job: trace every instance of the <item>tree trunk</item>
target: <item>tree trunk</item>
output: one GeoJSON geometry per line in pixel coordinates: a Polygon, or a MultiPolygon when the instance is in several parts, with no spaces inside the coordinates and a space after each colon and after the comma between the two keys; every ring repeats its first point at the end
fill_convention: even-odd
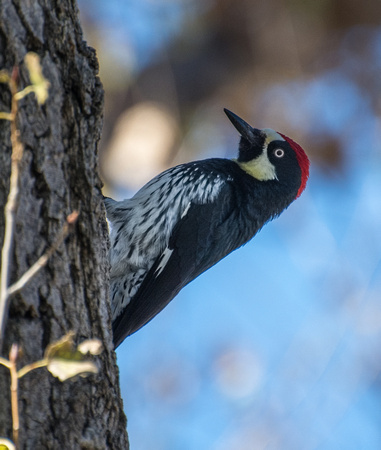
{"type": "MultiPolygon", "coordinates": [[[[47,345],[73,329],[78,343],[87,338],[98,338],[104,343],[104,352],[95,360],[99,368],[97,375],[60,382],[44,368],[34,370],[20,380],[19,391],[20,424],[19,447],[23,449],[128,449],[126,422],[120,396],[118,373],[112,344],[108,300],[107,228],[101,194],[101,184],[98,173],[97,146],[102,126],[103,90],[97,74],[98,68],[95,52],[83,41],[75,0],[0,0],[0,68],[11,72],[14,65],[20,68],[20,90],[29,84],[29,76],[23,61],[26,53],[32,51],[40,56],[44,76],[50,81],[49,98],[43,106],[39,106],[33,93],[19,101],[18,128],[25,148],[21,166],[20,190],[15,218],[15,234],[11,262],[10,282],[16,281],[55,240],[69,214],[78,209],[80,214],[74,230],[42,269],[21,292],[11,298],[2,355],[7,358],[11,343],[18,343],[24,350],[19,360],[19,367],[42,358],[47,345]]],[[[4,207],[9,189],[11,147],[9,122],[0,120],[0,246],[4,240],[4,207]]],[[[0,365],[0,437],[12,438],[12,428],[8,370],[0,365]]],[[[0,111],[10,111],[11,96],[6,84],[0,84],[0,111]]]]}

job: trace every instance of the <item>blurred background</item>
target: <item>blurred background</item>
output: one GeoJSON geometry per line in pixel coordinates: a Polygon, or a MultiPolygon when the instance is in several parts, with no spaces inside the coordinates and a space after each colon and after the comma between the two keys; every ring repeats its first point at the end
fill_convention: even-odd
{"type": "Polygon", "coordinates": [[[253,241],[231,255],[186,287],[170,305],[148,325],[124,342],[117,351],[121,384],[132,450],[218,450],[381,449],[381,153],[380,149],[381,77],[381,2],[377,0],[110,0],[78,0],[86,41],[98,51],[101,78],[106,92],[104,131],[101,143],[101,169],[106,194],[118,199],[129,197],[147,181],[166,168],[182,162],[210,157],[235,157],[239,137],[222,111],[226,106],[257,128],[270,127],[290,136],[303,146],[311,158],[312,166],[307,190],[279,219],[266,226],[253,241]]]}

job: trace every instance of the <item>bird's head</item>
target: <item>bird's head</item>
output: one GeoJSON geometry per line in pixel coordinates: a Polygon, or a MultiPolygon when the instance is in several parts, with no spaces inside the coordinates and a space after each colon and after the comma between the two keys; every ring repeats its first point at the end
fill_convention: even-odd
{"type": "Polygon", "coordinates": [[[295,142],[286,136],[271,129],[257,129],[252,127],[246,122],[235,114],[225,108],[224,111],[241,136],[239,147],[239,154],[236,161],[243,170],[255,178],[261,181],[266,181],[275,180],[294,189],[296,194],[295,198],[299,197],[305,188],[309,174],[309,160],[303,149],[295,142]]]}

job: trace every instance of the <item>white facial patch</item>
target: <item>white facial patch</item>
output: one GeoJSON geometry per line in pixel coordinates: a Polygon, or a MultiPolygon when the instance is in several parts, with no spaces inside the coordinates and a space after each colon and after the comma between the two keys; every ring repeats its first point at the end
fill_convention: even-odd
{"type": "Polygon", "coordinates": [[[276,168],[270,161],[267,154],[267,148],[269,144],[273,141],[285,141],[283,137],[272,129],[262,129],[266,136],[264,145],[263,150],[260,156],[250,161],[246,162],[239,162],[240,167],[252,176],[257,179],[261,181],[272,180],[277,179],[276,168]]]}
{"type": "Polygon", "coordinates": [[[277,179],[275,166],[270,162],[267,156],[267,145],[266,147],[260,156],[248,162],[239,162],[240,167],[252,176],[257,179],[261,181],[272,180],[277,179]]]}

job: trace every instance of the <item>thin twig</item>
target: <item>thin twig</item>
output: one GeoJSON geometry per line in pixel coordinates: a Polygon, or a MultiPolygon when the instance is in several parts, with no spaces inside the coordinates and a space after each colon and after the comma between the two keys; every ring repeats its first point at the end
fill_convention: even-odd
{"type": "Polygon", "coordinates": [[[10,389],[11,391],[11,405],[12,419],[13,441],[17,449],[18,448],[19,428],[19,421],[18,398],[18,382],[17,365],[17,361],[19,350],[17,344],[12,344],[9,356],[10,367],[11,385],[10,389]]]}
{"type": "Polygon", "coordinates": [[[8,300],[8,285],[10,261],[14,230],[14,218],[17,201],[19,177],[19,164],[22,158],[23,152],[23,146],[19,138],[19,131],[17,128],[16,119],[18,108],[18,103],[15,97],[17,90],[17,82],[18,72],[15,68],[9,80],[9,84],[12,97],[11,110],[12,121],[10,121],[11,133],[11,144],[12,148],[11,163],[10,185],[8,197],[5,209],[5,226],[4,239],[1,258],[0,289],[0,343],[3,339],[4,329],[4,320],[7,312],[8,300]]]}
{"type": "Polygon", "coordinates": [[[19,280],[10,286],[7,291],[8,296],[12,295],[21,290],[39,271],[42,268],[46,265],[49,259],[58,248],[70,232],[71,225],[74,224],[78,217],[79,212],[75,211],[68,216],[64,225],[52,246],[19,278],[19,280]]]}
{"type": "Polygon", "coordinates": [[[21,378],[31,371],[36,369],[39,368],[45,367],[48,365],[49,361],[47,358],[45,358],[43,359],[27,365],[21,368],[17,373],[17,375],[19,379],[21,378]]]}
{"type": "Polygon", "coordinates": [[[0,364],[8,368],[9,369],[10,369],[11,363],[9,362],[10,361],[0,356],[0,364]]]}
{"type": "Polygon", "coordinates": [[[35,87],[32,85],[27,86],[27,87],[20,91],[15,94],[15,99],[18,101],[23,98],[30,93],[34,92],[35,91],[35,87]]]}
{"type": "Polygon", "coordinates": [[[13,119],[13,115],[10,113],[4,112],[0,112],[0,119],[5,120],[7,120],[12,121],[13,119]]]}
{"type": "Polygon", "coordinates": [[[70,225],[74,223],[78,217],[78,212],[76,211],[69,215],[64,225],[55,242],[17,282],[8,288],[9,276],[9,269],[11,261],[11,253],[14,231],[14,221],[18,195],[19,175],[19,164],[23,155],[24,148],[19,138],[19,131],[17,127],[16,120],[18,109],[18,100],[35,90],[35,86],[30,86],[17,93],[17,87],[18,69],[14,68],[11,76],[7,79],[12,96],[11,113],[3,113],[2,119],[6,119],[10,120],[11,130],[11,145],[12,149],[11,162],[10,187],[7,202],[5,208],[5,226],[4,239],[1,257],[0,288],[0,348],[3,341],[5,326],[5,317],[7,316],[9,296],[20,290],[40,269],[46,265],[49,259],[63,241],[70,231],[70,225]]]}

